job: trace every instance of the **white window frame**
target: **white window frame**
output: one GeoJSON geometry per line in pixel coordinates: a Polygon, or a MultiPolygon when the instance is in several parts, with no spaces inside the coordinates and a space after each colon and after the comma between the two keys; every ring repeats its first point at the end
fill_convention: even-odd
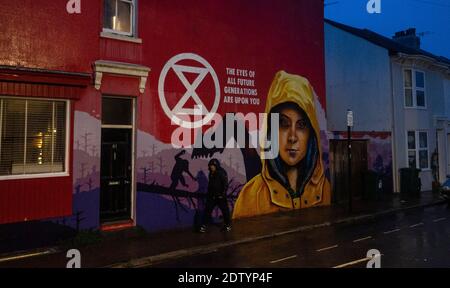
{"type": "MultiPolygon", "coordinates": [[[[27,100],[50,101],[57,101],[66,103],[66,120],[65,127],[66,125],[65,146],[65,160],[64,171],[60,172],[41,173],[31,174],[5,175],[0,175],[0,180],[31,179],[64,177],[70,176],[69,158],[70,156],[70,137],[71,133],[70,126],[71,120],[70,122],[71,117],[70,110],[71,112],[70,104],[70,100],[53,99],[49,98],[31,97],[14,97],[0,95],[0,99],[12,99],[27,100]]],[[[0,127],[2,127],[1,122],[0,127]]],[[[1,140],[0,143],[1,146],[1,140]]]]}
{"type": "MultiPolygon", "coordinates": [[[[118,0],[123,2],[130,3],[131,5],[130,26],[131,30],[130,32],[126,32],[118,31],[116,30],[103,27],[103,31],[104,33],[115,34],[129,37],[133,38],[137,36],[136,33],[137,19],[136,14],[137,16],[137,3],[136,5],[137,0],[118,0]]],[[[104,19],[102,19],[102,26],[104,26],[104,19]]],[[[102,8],[103,10],[104,8],[104,4],[102,8]]],[[[116,7],[116,12],[117,10],[117,5],[116,7]]],[[[103,0],[106,1],[108,0],[103,0]]],[[[104,10],[103,13],[105,12],[104,10]]]]}
{"type": "Polygon", "coordinates": [[[403,84],[402,82],[403,88],[404,109],[427,109],[427,103],[426,82],[426,73],[422,70],[411,68],[404,68],[403,71],[402,76],[403,84]],[[417,87],[416,84],[416,72],[422,73],[423,74],[424,82],[424,87],[417,87]],[[424,92],[424,106],[417,106],[417,91],[419,90],[424,92]],[[405,71],[408,71],[407,70],[411,71],[412,81],[411,87],[405,87],[405,71]],[[412,106],[407,106],[406,103],[406,89],[411,89],[412,91],[412,102],[413,100],[412,106]]]}
{"type": "Polygon", "coordinates": [[[416,168],[421,170],[422,171],[426,171],[430,170],[430,150],[429,135],[428,131],[424,130],[406,130],[406,167],[410,167],[409,164],[409,152],[413,151],[415,152],[416,164],[416,168]],[[419,153],[420,151],[424,151],[426,150],[427,152],[427,167],[425,168],[420,168],[420,160],[419,153]],[[408,133],[410,132],[414,132],[415,138],[415,147],[414,149],[410,149],[408,144],[408,133]],[[422,133],[426,133],[427,141],[427,148],[420,148],[420,141],[419,134],[422,133]]]}

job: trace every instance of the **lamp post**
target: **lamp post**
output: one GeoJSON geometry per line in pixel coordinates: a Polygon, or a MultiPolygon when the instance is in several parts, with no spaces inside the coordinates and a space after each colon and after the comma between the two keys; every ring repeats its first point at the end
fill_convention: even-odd
{"type": "Polygon", "coordinates": [[[348,175],[348,187],[349,203],[348,201],[349,209],[349,213],[352,213],[352,197],[351,176],[351,158],[352,160],[351,151],[351,129],[353,126],[353,111],[349,109],[347,111],[347,147],[348,175]]]}

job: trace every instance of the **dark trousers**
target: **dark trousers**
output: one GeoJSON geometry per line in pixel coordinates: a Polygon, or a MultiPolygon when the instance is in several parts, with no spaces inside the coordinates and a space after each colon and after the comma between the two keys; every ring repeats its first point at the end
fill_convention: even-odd
{"type": "Polygon", "coordinates": [[[225,225],[230,225],[231,223],[230,211],[229,210],[227,199],[223,197],[219,198],[216,198],[208,197],[206,202],[205,209],[203,217],[203,225],[207,225],[211,220],[211,216],[212,212],[216,206],[218,206],[222,213],[225,225]]]}

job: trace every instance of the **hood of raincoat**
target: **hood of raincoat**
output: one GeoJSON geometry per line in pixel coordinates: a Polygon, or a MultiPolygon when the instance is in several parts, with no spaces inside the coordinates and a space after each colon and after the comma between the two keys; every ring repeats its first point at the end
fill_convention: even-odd
{"type": "Polygon", "coordinates": [[[220,169],[221,167],[219,160],[215,158],[214,158],[210,160],[208,164],[208,166],[209,166],[213,165],[216,166],[217,169],[220,169]]]}

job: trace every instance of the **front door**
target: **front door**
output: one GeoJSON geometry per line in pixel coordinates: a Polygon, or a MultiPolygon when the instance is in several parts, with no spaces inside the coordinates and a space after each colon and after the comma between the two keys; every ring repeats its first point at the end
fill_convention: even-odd
{"type": "Polygon", "coordinates": [[[125,220],[130,220],[132,217],[132,193],[133,163],[132,158],[133,136],[133,108],[132,99],[108,97],[104,97],[102,107],[101,154],[101,170],[100,214],[100,219],[101,223],[125,220]]]}
{"type": "MultiPolygon", "coordinates": [[[[330,165],[333,196],[333,203],[340,203],[348,200],[349,183],[348,182],[348,157],[347,140],[330,140],[330,165]]],[[[352,152],[352,157],[351,161],[352,165],[351,178],[352,195],[355,197],[360,197],[365,189],[364,176],[368,169],[367,150],[367,141],[361,140],[351,140],[352,152]]]]}
{"type": "Polygon", "coordinates": [[[131,129],[116,129],[102,128],[101,177],[101,214],[100,216],[102,221],[109,221],[130,219],[131,203],[131,143],[131,129]]]}

